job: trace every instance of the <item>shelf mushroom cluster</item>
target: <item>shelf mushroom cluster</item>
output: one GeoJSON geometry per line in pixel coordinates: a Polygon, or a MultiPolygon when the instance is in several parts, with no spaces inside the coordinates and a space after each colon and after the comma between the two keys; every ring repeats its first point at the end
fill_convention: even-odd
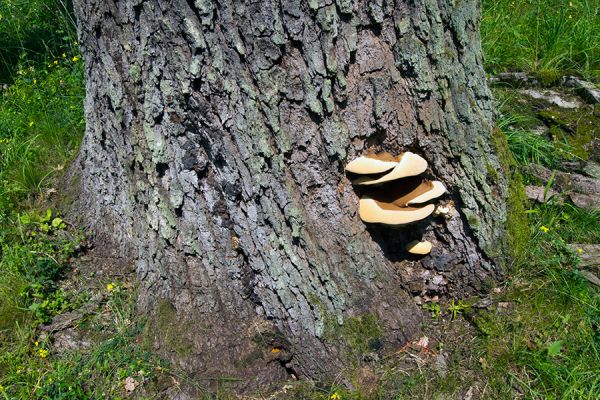
{"type": "MultiPolygon", "coordinates": [[[[426,218],[434,212],[435,206],[431,204],[423,205],[445,193],[446,189],[442,182],[423,180],[416,177],[426,171],[427,161],[417,154],[406,152],[398,156],[394,156],[386,152],[366,154],[355,159],[346,166],[346,171],[360,176],[354,180],[353,184],[367,188],[368,192],[361,197],[359,205],[359,215],[364,222],[385,224],[394,226],[409,224],[426,218]],[[401,183],[392,185],[387,183],[401,179],[401,183]]],[[[432,245],[429,241],[420,242],[416,241],[408,244],[407,249],[410,253],[424,255],[431,251],[432,245]]]]}

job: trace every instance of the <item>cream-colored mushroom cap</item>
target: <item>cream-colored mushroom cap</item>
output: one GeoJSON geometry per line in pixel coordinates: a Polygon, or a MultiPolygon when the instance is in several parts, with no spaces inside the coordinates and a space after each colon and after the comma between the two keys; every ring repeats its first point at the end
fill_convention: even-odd
{"type": "Polygon", "coordinates": [[[386,203],[382,203],[365,196],[359,200],[359,216],[364,222],[373,223],[380,223],[390,225],[400,225],[407,224],[427,218],[434,210],[435,206],[432,204],[420,208],[406,207],[399,207],[395,205],[386,203]]]}
{"type": "Polygon", "coordinates": [[[362,185],[374,185],[406,177],[418,175],[424,172],[428,166],[427,161],[418,155],[410,152],[402,153],[400,160],[394,168],[388,173],[377,179],[369,179],[365,177],[355,181],[354,183],[362,185]]]}
{"type": "Polygon", "coordinates": [[[412,254],[423,255],[429,254],[432,248],[432,243],[428,241],[413,241],[406,246],[407,251],[412,254]]]}
{"type": "Polygon", "coordinates": [[[346,167],[346,171],[357,174],[379,174],[390,170],[398,164],[398,160],[395,160],[392,156],[387,153],[383,153],[379,154],[375,154],[360,156],[349,163],[346,167]]]}
{"type": "Polygon", "coordinates": [[[438,181],[433,181],[431,182],[424,182],[424,184],[428,186],[427,190],[421,194],[414,197],[406,202],[407,205],[414,204],[418,204],[423,203],[441,196],[446,192],[446,188],[442,182],[438,181]]]}
{"type": "Polygon", "coordinates": [[[382,186],[369,190],[369,197],[374,199],[382,203],[388,203],[393,204],[399,207],[406,207],[410,205],[424,203],[436,198],[445,193],[446,189],[444,185],[438,181],[423,181],[418,177],[409,177],[395,184],[382,186]]]}

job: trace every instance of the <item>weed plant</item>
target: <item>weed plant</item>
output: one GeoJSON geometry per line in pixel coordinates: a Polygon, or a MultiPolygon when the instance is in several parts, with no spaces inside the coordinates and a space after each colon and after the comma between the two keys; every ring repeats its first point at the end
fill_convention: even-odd
{"type": "Polygon", "coordinates": [[[597,243],[600,232],[600,215],[596,212],[586,212],[571,206],[549,204],[531,208],[531,240],[529,258],[527,263],[516,268],[507,283],[505,292],[500,300],[512,305],[511,311],[503,315],[483,314],[475,321],[481,333],[481,344],[487,367],[488,382],[502,398],[510,398],[518,393],[526,398],[539,399],[596,399],[600,385],[600,337],[597,332],[600,319],[600,297],[597,289],[586,280],[577,268],[578,252],[569,247],[567,243],[597,243]]]}

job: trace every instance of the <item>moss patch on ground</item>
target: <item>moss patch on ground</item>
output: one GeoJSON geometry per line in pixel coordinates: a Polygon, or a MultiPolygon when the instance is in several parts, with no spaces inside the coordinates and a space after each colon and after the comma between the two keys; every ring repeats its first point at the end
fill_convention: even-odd
{"type": "Polygon", "coordinates": [[[149,320],[145,334],[147,343],[153,343],[158,340],[160,345],[164,345],[167,352],[174,352],[181,356],[185,356],[190,354],[192,350],[192,345],[190,340],[186,340],[186,336],[189,332],[193,332],[191,323],[182,321],[177,315],[177,311],[171,302],[166,299],[161,299],[158,303],[155,316],[149,320]],[[160,335],[160,337],[156,337],[153,335],[160,335]]]}
{"type": "MultiPolygon", "coordinates": [[[[505,130],[511,152],[519,164],[537,163],[550,168],[556,168],[560,160],[578,160],[597,159],[599,155],[594,153],[590,142],[600,136],[600,108],[596,105],[582,105],[577,108],[562,108],[543,99],[536,99],[520,91],[508,88],[496,87],[493,91],[498,103],[498,107],[501,114],[500,123],[505,130]]],[[[573,89],[556,88],[553,90],[561,95],[574,96],[573,89]]]]}
{"type": "Polygon", "coordinates": [[[500,240],[501,254],[505,254],[504,261],[504,268],[525,256],[529,241],[529,230],[527,214],[525,209],[525,205],[527,200],[525,193],[522,176],[519,170],[516,162],[509,148],[506,137],[501,130],[495,129],[492,134],[491,139],[492,145],[498,157],[502,170],[508,181],[507,212],[507,216],[505,226],[505,236],[500,240]]]}

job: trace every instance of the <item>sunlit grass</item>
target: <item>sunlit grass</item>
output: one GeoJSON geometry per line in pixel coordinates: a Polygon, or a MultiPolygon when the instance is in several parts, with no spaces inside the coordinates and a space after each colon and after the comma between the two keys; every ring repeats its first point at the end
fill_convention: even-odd
{"type": "Polygon", "coordinates": [[[600,1],[594,0],[482,0],[483,14],[481,28],[486,67],[491,73],[509,70],[522,70],[540,73],[551,79],[561,73],[567,72],[581,74],[589,78],[600,79],[600,36],[597,31],[600,24],[600,1]]]}
{"type": "Polygon", "coordinates": [[[72,39],[76,36],[70,0],[1,0],[0,5],[0,83],[10,83],[16,78],[19,66],[26,66],[35,65],[52,57],[59,57],[63,52],[72,53],[77,50],[72,39]]]}
{"type": "Polygon", "coordinates": [[[47,186],[54,173],[65,169],[66,164],[73,156],[81,139],[84,125],[82,104],[84,92],[82,78],[81,63],[74,63],[66,55],[56,63],[51,62],[21,70],[15,81],[0,93],[0,204],[15,203],[16,199],[34,195],[47,186]]]}

